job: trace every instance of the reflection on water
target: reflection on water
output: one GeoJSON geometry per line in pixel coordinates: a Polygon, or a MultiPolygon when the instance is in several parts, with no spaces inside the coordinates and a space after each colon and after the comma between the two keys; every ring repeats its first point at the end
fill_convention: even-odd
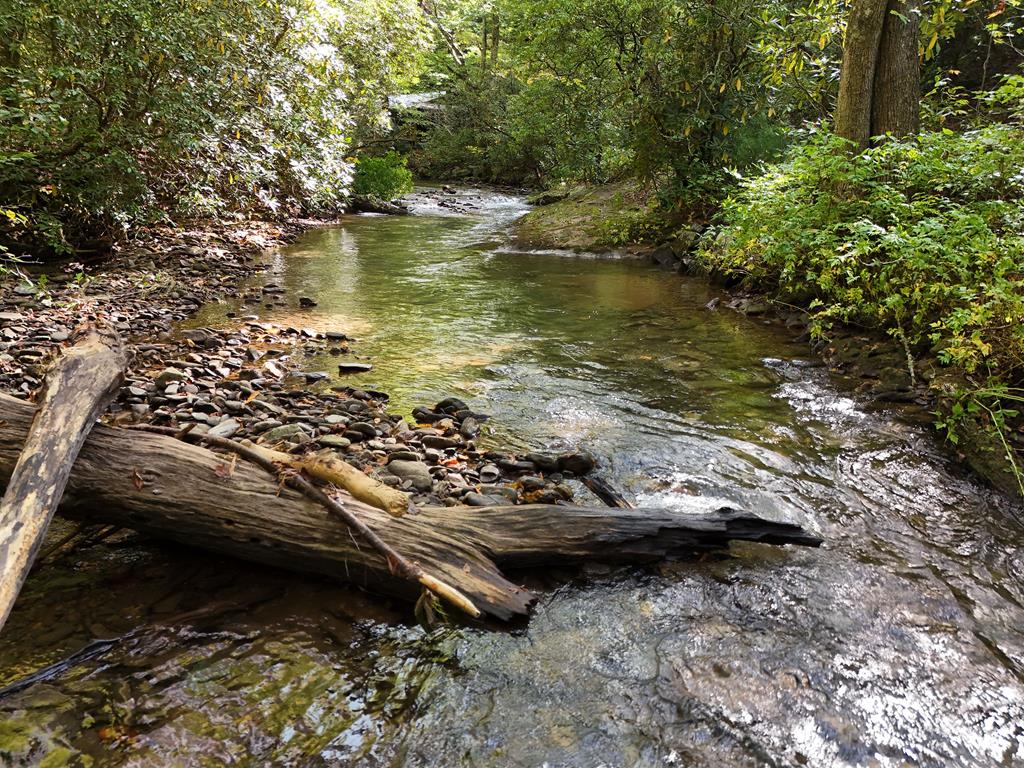
{"type": "MultiPolygon", "coordinates": [[[[400,411],[456,392],[493,417],[489,439],[534,447],[585,445],[601,457],[604,473],[639,502],[697,510],[723,501],[811,526],[829,541],[816,552],[737,546],[731,558],[553,577],[532,622],[514,632],[449,631],[431,635],[402,623],[407,614],[374,597],[205,555],[131,541],[97,545],[35,573],[0,643],[4,682],[58,659],[97,637],[116,638],[113,650],[74,665],[60,677],[0,700],[0,756],[15,764],[89,762],[106,765],[705,766],[739,765],[980,766],[1024,764],[1024,514],[947,463],[928,431],[867,410],[830,386],[824,373],[774,330],[726,312],[706,312],[707,288],[637,264],[510,252],[501,248],[499,228],[522,208],[516,199],[489,196],[482,214],[462,217],[423,203],[418,217],[352,217],[342,227],[313,233],[276,260],[277,281],[320,302],[316,309],[264,312],[267,319],[351,333],[375,370],[348,381],[391,391],[400,411]]],[[[225,322],[226,307],[211,307],[198,323],[225,322]]],[[[331,370],[335,357],[302,361],[311,369],[331,370]]]]}

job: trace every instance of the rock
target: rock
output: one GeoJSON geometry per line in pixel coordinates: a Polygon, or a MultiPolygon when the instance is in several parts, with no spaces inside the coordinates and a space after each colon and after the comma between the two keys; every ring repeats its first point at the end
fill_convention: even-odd
{"type": "Polygon", "coordinates": [[[387,470],[394,475],[404,480],[411,482],[413,487],[420,491],[429,491],[432,486],[432,479],[427,465],[421,461],[393,460],[387,466],[387,470]]]}
{"type": "Polygon", "coordinates": [[[377,437],[377,430],[374,425],[366,422],[357,422],[349,425],[349,430],[359,432],[367,438],[370,439],[377,437]]]}
{"type": "Polygon", "coordinates": [[[164,388],[172,382],[179,382],[185,380],[188,376],[182,371],[173,367],[168,367],[162,372],[158,376],[155,381],[155,385],[159,388],[164,388]]]}
{"type": "Polygon", "coordinates": [[[531,462],[536,468],[542,472],[548,473],[557,471],[558,467],[558,462],[554,457],[544,454],[531,452],[526,454],[523,458],[527,461],[531,462]]]}
{"type": "Polygon", "coordinates": [[[525,492],[529,492],[538,491],[544,489],[546,485],[546,481],[541,477],[527,475],[521,477],[516,481],[523,490],[525,492]]]}
{"type": "Polygon", "coordinates": [[[698,243],[701,233],[699,230],[691,228],[682,228],[669,243],[668,243],[677,259],[682,259],[690,253],[698,243]]]}
{"type": "Polygon", "coordinates": [[[268,361],[263,364],[263,370],[274,378],[279,379],[284,378],[284,371],[273,361],[268,361]]]}
{"type": "Polygon", "coordinates": [[[559,189],[557,190],[546,190],[529,195],[526,200],[528,204],[539,207],[549,205],[561,201],[568,197],[570,193],[570,189],[559,189]]]}
{"type": "Polygon", "coordinates": [[[403,448],[398,450],[392,451],[389,455],[389,460],[392,461],[400,460],[411,461],[420,461],[420,456],[415,452],[403,448]]]}
{"type": "Polygon", "coordinates": [[[372,370],[372,365],[366,363],[347,362],[338,364],[338,370],[340,374],[347,374],[365,372],[372,370]]]}
{"type": "Polygon", "coordinates": [[[436,435],[425,435],[421,438],[422,444],[430,448],[441,449],[447,449],[461,447],[462,441],[457,439],[436,435]]]}
{"type": "Polygon", "coordinates": [[[338,414],[329,414],[324,418],[324,422],[329,425],[345,424],[349,421],[345,416],[338,414]]]}
{"type": "Polygon", "coordinates": [[[239,431],[241,427],[240,423],[235,418],[226,418],[210,430],[208,434],[214,437],[229,438],[239,431]]]}
{"type": "Polygon", "coordinates": [[[322,371],[316,371],[314,372],[304,372],[303,375],[307,383],[313,383],[325,380],[329,378],[329,373],[322,371]]]}
{"type": "Polygon", "coordinates": [[[475,418],[471,417],[467,417],[463,421],[460,427],[459,431],[462,436],[468,439],[471,439],[477,436],[480,430],[479,424],[475,418]]]}
{"type": "Polygon", "coordinates": [[[331,434],[321,436],[318,440],[318,443],[325,447],[336,449],[343,449],[348,447],[352,444],[351,440],[341,435],[331,434]]]}
{"type": "Polygon", "coordinates": [[[578,476],[585,475],[594,469],[596,465],[596,461],[592,455],[586,452],[574,452],[560,455],[557,460],[557,464],[560,471],[565,472],[570,472],[578,476]]]}
{"type": "Polygon", "coordinates": [[[21,322],[25,320],[26,316],[22,314],[14,312],[0,312],[0,324],[6,325],[8,324],[21,322]]]}
{"type": "Polygon", "coordinates": [[[299,423],[291,423],[270,429],[264,434],[263,441],[273,443],[293,437],[306,436],[306,432],[299,423]]]}
{"type": "Polygon", "coordinates": [[[481,483],[492,483],[498,480],[501,476],[500,471],[496,465],[492,464],[486,464],[479,468],[479,475],[481,483]]]}
{"type": "Polygon", "coordinates": [[[498,506],[504,505],[509,502],[503,497],[497,497],[474,492],[468,492],[463,497],[463,503],[468,505],[477,507],[498,506]]]}
{"type": "Polygon", "coordinates": [[[651,261],[660,266],[667,268],[675,268],[678,258],[671,245],[666,243],[656,247],[649,255],[651,261]]]}
{"type": "Polygon", "coordinates": [[[449,415],[453,415],[457,412],[463,410],[468,410],[468,405],[459,399],[454,397],[448,397],[436,404],[433,410],[436,412],[449,415]]]}
{"type": "Polygon", "coordinates": [[[17,284],[13,290],[15,295],[20,296],[34,296],[37,291],[36,287],[29,283],[25,282],[17,284]]]}
{"type": "Polygon", "coordinates": [[[301,296],[303,297],[299,297],[299,306],[305,308],[316,307],[318,303],[313,299],[309,297],[301,296]]]}

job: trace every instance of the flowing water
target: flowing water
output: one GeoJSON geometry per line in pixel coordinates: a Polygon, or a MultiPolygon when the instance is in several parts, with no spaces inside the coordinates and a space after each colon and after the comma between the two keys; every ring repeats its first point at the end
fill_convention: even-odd
{"type": "MultiPolygon", "coordinates": [[[[517,252],[503,245],[502,228],[523,209],[520,200],[490,194],[476,213],[458,216],[423,199],[411,218],[352,217],[340,227],[313,232],[275,259],[276,281],[319,302],[316,309],[263,311],[265,319],[349,332],[376,367],[351,381],[389,391],[399,411],[456,393],[491,415],[489,441],[539,448],[585,446],[601,458],[604,475],[640,503],[698,510],[725,503],[808,526],[828,541],[818,550],[736,546],[730,558],[548,576],[534,618],[518,628],[423,630],[409,623],[406,610],[369,595],[196,552],[132,541],[99,543],[35,572],[0,642],[2,684],[106,637],[52,678],[0,699],[0,763],[57,765],[512,766],[1024,766],[1024,512],[949,463],[929,429],[851,399],[780,329],[704,306],[712,295],[705,285],[632,262],[517,252]]],[[[210,307],[198,323],[224,323],[228,307],[210,307]]],[[[311,370],[330,368],[330,359],[305,361],[311,370]]]]}

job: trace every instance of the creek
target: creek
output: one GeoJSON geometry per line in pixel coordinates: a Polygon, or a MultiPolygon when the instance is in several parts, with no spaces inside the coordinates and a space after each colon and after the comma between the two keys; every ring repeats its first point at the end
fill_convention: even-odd
{"type": "MultiPolygon", "coordinates": [[[[705,306],[715,293],[706,284],[631,261],[516,251],[505,232],[525,206],[515,197],[461,190],[454,211],[429,194],[414,197],[414,216],[353,216],[337,227],[313,231],[272,258],[271,271],[290,296],[314,297],[316,308],[257,310],[263,320],[348,332],[375,368],[343,382],[387,391],[401,413],[454,393],[490,416],[483,442],[537,449],[587,448],[600,459],[600,473],[639,504],[698,510],[724,503],[804,525],[827,540],[818,551],[737,545],[728,556],[634,568],[524,575],[543,595],[529,624],[508,629],[450,628],[426,632],[400,607],[350,588],[300,578],[181,548],[136,542],[97,544],[35,571],[0,642],[0,684],[14,680],[99,638],[116,639],[49,680],[0,699],[0,763],[58,765],[517,766],[1004,766],[1024,764],[1024,511],[953,464],[929,427],[861,402],[839,385],[783,327],[705,306]]],[[[213,304],[193,321],[200,326],[228,323],[243,307],[213,304]]],[[[337,358],[305,360],[309,370],[331,370],[337,358]]]]}

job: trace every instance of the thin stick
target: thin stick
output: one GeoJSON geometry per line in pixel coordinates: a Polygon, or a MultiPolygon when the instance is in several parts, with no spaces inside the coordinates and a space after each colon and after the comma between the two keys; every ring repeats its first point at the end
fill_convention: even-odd
{"type": "MultiPolygon", "coordinates": [[[[280,466],[267,458],[258,450],[229,439],[189,433],[182,436],[187,442],[202,443],[235,453],[244,459],[260,466],[276,478],[320,504],[343,520],[348,527],[361,535],[384,557],[392,573],[420,585],[475,619],[481,615],[479,610],[470,599],[454,587],[428,574],[416,564],[408,560],[380,538],[374,531],[341,504],[330,497],[299,474],[283,472],[280,466]]],[[[176,437],[182,433],[179,429],[140,424],[128,428],[176,437]]]]}

